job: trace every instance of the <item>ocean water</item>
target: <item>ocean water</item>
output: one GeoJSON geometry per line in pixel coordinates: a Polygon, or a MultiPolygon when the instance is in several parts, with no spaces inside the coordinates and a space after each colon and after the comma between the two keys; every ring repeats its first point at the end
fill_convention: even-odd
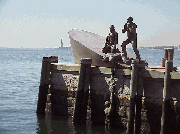
{"type": "MultiPolygon", "coordinates": [[[[0,134],[33,134],[37,133],[44,134],[66,134],[66,133],[70,134],[79,133],[84,134],[88,133],[89,134],[93,133],[95,134],[106,133],[103,128],[97,127],[91,128],[90,124],[85,127],[74,128],[72,123],[72,119],[64,117],[53,116],[49,115],[43,116],[37,116],[36,113],[38,94],[40,82],[40,78],[42,62],[42,57],[55,56],[59,57],[58,63],[73,62],[73,58],[72,53],[70,49],[13,49],[1,48],[0,51],[0,134]]],[[[149,65],[161,66],[161,59],[164,55],[164,50],[140,50],[141,57],[147,61],[149,65]]],[[[174,66],[180,66],[180,51],[175,50],[174,57],[174,66]]]]}

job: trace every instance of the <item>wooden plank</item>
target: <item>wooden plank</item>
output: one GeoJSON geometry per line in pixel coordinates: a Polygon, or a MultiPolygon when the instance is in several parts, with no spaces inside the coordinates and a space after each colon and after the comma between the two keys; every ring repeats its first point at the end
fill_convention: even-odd
{"type": "MultiPolygon", "coordinates": [[[[166,70],[159,71],[155,69],[149,70],[150,69],[146,70],[143,76],[144,77],[148,78],[149,77],[156,79],[160,78],[163,79],[164,79],[165,71],[166,70]]],[[[172,71],[171,73],[170,71],[171,79],[180,79],[180,72],[178,72],[172,71]]]]}
{"type": "Polygon", "coordinates": [[[79,64],[67,63],[54,63],[50,65],[54,66],[54,70],[56,67],[56,70],[60,70],[63,71],[61,70],[70,71],[80,71],[80,65],[79,64]]]}
{"type": "MultiPolygon", "coordinates": [[[[111,68],[101,67],[92,67],[92,74],[111,74],[111,68]]],[[[129,69],[116,69],[115,74],[116,75],[131,75],[131,70],[129,69]]]]}
{"type": "Polygon", "coordinates": [[[68,74],[79,75],[79,71],[72,71],[60,70],[54,70],[56,71],[51,71],[51,73],[55,73],[68,74]]]}
{"type": "MultiPolygon", "coordinates": [[[[164,77],[165,69],[163,67],[157,66],[152,66],[148,68],[147,67],[143,75],[143,77],[148,78],[160,79],[164,79],[164,77]]],[[[80,66],[79,64],[69,63],[53,63],[51,64],[53,69],[53,70],[57,70],[62,71],[71,72],[76,74],[78,74],[74,72],[79,72],[80,70],[80,66]]],[[[92,70],[91,75],[107,74],[111,74],[111,68],[103,67],[99,67],[91,66],[92,70]]],[[[116,69],[116,74],[115,72],[116,77],[119,75],[131,75],[131,70],[129,69],[116,69]]],[[[180,79],[180,72],[178,71],[172,71],[171,74],[171,79],[180,79]]]]}

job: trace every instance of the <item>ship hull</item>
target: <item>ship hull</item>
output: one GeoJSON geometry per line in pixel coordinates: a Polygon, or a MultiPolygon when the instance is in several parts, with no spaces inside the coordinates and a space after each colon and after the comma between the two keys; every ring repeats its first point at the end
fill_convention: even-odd
{"type": "Polygon", "coordinates": [[[111,66],[109,64],[102,61],[102,56],[91,50],[83,45],[77,41],[70,37],[71,48],[73,55],[74,63],[79,64],[80,64],[81,57],[82,58],[91,58],[92,60],[92,65],[95,66],[104,66],[106,67],[111,66]]]}

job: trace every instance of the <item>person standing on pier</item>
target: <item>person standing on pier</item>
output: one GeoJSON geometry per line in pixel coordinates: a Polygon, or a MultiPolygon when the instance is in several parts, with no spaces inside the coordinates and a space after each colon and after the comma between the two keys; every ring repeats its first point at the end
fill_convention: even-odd
{"type": "Polygon", "coordinates": [[[122,33],[128,32],[127,33],[127,37],[128,37],[124,42],[123,40],[122,47],[122,51],[124,54],[124,58],[127,59],[126,45],[130,43],[131,43],[134,51],[136,55],[136,58],[139,59],[140,59],[140,55],[138,50],[137,47],[137,35],[136,30],[137,26],[134,22],[133,24],[133,19],[131,16],[127,18],[127,23],[125,23],[124,28],[123,30],[122,28],[122,33]]]}

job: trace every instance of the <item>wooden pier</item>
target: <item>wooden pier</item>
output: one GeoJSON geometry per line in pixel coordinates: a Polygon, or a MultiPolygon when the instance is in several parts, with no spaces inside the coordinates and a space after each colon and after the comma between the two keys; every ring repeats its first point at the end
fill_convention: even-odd
{"type": "Polygon", "coordinates": [[[105,125],[108,121],[107,117],[109,116],[108,110],[114,107],[114,112],[116,127],[127,129],[127,134],[140,133],[166,134],[175,133],[180,133],[180,72],[179,68],[175,69],[173,66],[172,50],[167,50],[165,56],[162,60],[162,66],[148,67],[134,60],[130,68],[118,69],[117,67],[114,71],[114,93],[114,98],[111,102],[112,91],[110,91],[112,84],[112,68],[91,66],[91,59],[82,59],[81,64],[65,63],[57,63],[57,57],[44,57],[43,61],[41,77],[41,84],[39,89],[39,93],[37,109],[37,114],[43,114],[48,110],[52,112],[52,114],[67,115],[69,108],[72,108],[74,112],[74,124],[83,124],[86,122],[87,110],[87,105],[90,106],[92,125],[105,125]],[[46,60],[48,66],[43,65],[46,60]],[[73,100],[75,104],[70,104],[73,100]]]}

